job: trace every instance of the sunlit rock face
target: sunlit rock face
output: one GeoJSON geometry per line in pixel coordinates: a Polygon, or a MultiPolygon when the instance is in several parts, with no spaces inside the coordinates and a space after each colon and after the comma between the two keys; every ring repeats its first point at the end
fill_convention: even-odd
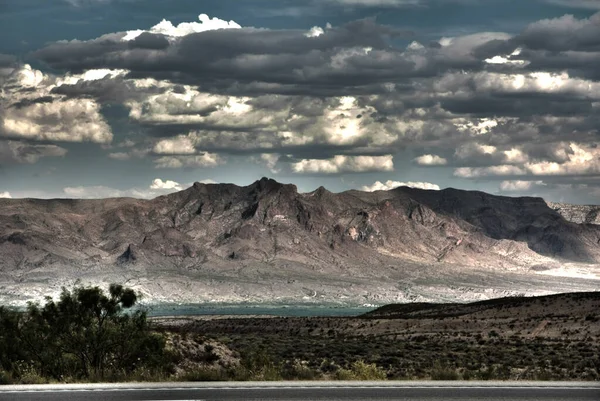
{"type": "Polygon", "coordinates": [[[248,186],[197,183],[187,189],[150,200],[119,198],[96,200],[74,200],[0,199],[0,301],[20,303],[56,293],[63,284],[123,282],[145,293],[147,302],[335,302],[355,305],[420,300],[469,300],[524,293],[536,294],[595,289],[600,283],[600,226],[592,224],[596,218],[593,207],[547,204],[543,199],[499,197],[480,192],[449,189],[438,191],[401,187],[388,191],[331,193],[322,187],[310,193],[298,193],[297,187],[264,178],[248,186]]]}

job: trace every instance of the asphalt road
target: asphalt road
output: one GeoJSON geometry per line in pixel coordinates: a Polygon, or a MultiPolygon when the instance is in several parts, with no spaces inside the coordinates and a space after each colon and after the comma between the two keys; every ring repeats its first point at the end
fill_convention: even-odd
{"type": "Polygon", "coordinates": [[[0,400],[22,401],[29,400],[60,401],[84,400],[88,401],[155,400],[303,400],[353,401],[382,400],[506,400],[573,400],[600,401],[600,383],[567,383],[545,382],[540,383],[520,382],[334,382],[270,382],[250,383],[228,382],[226,383],[165,383],[66,385],[18,386],[0,386],[0,400]]]}

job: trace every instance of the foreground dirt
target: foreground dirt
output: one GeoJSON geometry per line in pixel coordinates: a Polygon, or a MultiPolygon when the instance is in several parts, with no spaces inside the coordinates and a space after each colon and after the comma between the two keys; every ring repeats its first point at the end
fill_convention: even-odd
{"type": "Polygon", "coordinates": [[[358,366],[373,368],[365,376],[382,374],[389,379],[456,379],[567,380],[600,380],[600,292],[528,298],[508,298],[469,304],[417,304],[389,305],[366,315],[355,317],[211,317],[160,318],[154,320],[160,330],[169,333],[174,347],[183,355],[188,351],[188,358],[183,362],[189,368],[192,358],[197,368],[208,367],[213,371],[221,370],[219,378],[227,378],[226,370],[244,363],[248,366],[248,359],[277,368],[279,377],[292,379],[333,378],[358,366]],[[200,350],[191,358],[188,349],[200,350]]]}

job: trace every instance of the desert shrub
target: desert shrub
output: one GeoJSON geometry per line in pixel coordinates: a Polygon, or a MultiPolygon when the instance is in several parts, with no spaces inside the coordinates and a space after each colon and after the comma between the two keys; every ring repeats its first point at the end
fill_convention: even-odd
{"type": "Polygon", "coordinates": [[[241,363],[235,372],[236,380],[257,380],[274,381],[282,379],[282,369],[281,364],[275,362],[267,352],[263,349],[250,348],[241,353],[241,363]]]}
{"type": "Polygon", "coordinates": [[[441,365],[440,363],[435,363],[433,368],[431,372],[431,380],[459,380],[460,376],[456,369],[451,367],[441,365]]]}
{"type": "Polygon", "coordinates": [[[368,364],[361,360],[358,360],[351,364],[350,369],[340,369],[335,373],[336,379],[341,380],[383,380],[387,379],[387,373],[382,369],[375,364],[368,364]]]}
{"type": "Polygon", "coordinates": [[[319,376],[318,372],[312,369],[305,363],[303,363],[299,360],[296,359],[285,364],[282,369],[282,378],[286,380],[314,380],[319,376]]]}

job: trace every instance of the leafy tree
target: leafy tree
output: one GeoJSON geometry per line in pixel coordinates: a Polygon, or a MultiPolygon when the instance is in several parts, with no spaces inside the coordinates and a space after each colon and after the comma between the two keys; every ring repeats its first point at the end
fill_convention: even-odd
{"type": "Polygon", "coordinates": [[[111,283],[108,294],[98,287],[75,287],[71,292],[64,287],[57,303],[48,296],[45,305],[30,304],[20,325],[21,342],[29,357],[30,362],[36,365],[42,375],[60,380],[65,377],[90,378],[103,379],[108,371],[114,375],[130,373],[140,367],[160,368],[165,356],[165,342],[163,337],[151,332],[145,311],[132,309],[140,297],[132,289],[111,283]]]}

